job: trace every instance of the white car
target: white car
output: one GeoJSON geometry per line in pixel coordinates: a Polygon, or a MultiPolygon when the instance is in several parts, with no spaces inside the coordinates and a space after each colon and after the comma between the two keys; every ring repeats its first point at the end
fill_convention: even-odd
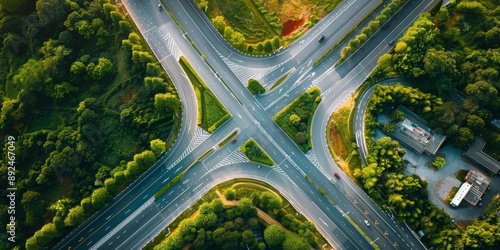
{"type": "Polygon", "coordinates": [[[370,224],[368,220],[364,220],[364,223],[368,226],[370,226],[370,224]]]}

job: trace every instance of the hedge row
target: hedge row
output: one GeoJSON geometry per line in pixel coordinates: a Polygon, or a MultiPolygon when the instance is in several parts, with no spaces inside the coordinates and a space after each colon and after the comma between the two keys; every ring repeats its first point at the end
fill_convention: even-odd
{"type": "Polygon", "coordinates": [[[340,54],[342,58],[335,64],[338,65],[351,55],[375,33],[380,27],[384,27],[384,24],[409,0],[392,0],[392,2],[385,8],[382,11],[375,19],[368,23],[368,25],[362,29],[361,33],[354,38],[349,41],[348,45],[343,48],[340,54]]]}

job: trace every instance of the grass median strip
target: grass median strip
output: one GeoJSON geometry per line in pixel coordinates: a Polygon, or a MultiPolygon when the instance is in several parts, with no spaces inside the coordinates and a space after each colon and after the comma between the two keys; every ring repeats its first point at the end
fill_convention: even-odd
{"type": "Polygon", "coordinates": [[[233,132],[222,141],[218,144],[218,146],[219,148],[223,146],[233,139],[234,138],[235,138],[238,133],[238,130],[234,130],[233,132]]]}
{"type": "Polygon", "coordinates": [[[214,151],[216,150],[213,148],[211,148],[208,150],[192,163],[186,170],[186,171],[188,170],[197,163],[201,161],[214,151]]]}
{"type": "Polygon", "coordinates": [[[275,82],[271,88],[271,90],[272,90],[277,87],[288,77],[289,73],[287,73],[284,75],[279,79],[275,82]]]}
{"type": "Polygon", "coordinates": [[[180,174],[175,177],[163,187],[158,191],[156,192],[154,196],[156,199],[166,192],[166,191],[174,185],[179,181],[182,179],[185,174],[186,173],[182,172],[180,174]]]}

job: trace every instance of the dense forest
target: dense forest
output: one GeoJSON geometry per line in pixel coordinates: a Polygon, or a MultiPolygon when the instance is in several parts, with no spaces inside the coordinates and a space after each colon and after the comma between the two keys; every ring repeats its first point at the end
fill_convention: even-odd
{"type": "MultiPolygon", "coordinates": [[[[401,120],[401,114],[396,111],[390,112],[391,108],[401,104],[425,118],[435,131],[446,134],[453,145],[464,150],[473,140],[475,136],[482,136],[487,142],[484,151],[496,159],[500,159],[500,131],[490,123],[494,120],[500,118],[500,86],[498,72],[500,68],[500,0],[488,0],[468,1],[454,1],[445,8],[421,15],[399,40],[392,51],[379,59],[379,66],[372,77],[374,81],[389,77],[402,77],[411,81],[411,88],[400,85],[384,86],[377,86],[368,105],[369,117],[384,112],[394,121],[401,120]]],[[[421,239],[435,249],[495,249],[500,247],[500,221],[497,213],[500,209],[498,198],[494,198],[485,210],[484,216],[465,227],[459,228],[451,223],[451,217],[428,201],[426,187],[428,182],[415,175],[404,176],[404,163],[401,157],[406,153],[397,142],[385,137],[377,141],[371,141],[368,164],[356,169],[354,173],[366,191],[380,206],[395,211],[397,219],[406,223],[415,230],[422,230],[426,235],[421,239]]],[[[369,119],[367,126],[372,133],[377,124],[369,119]]],[[[438,167],[444,164],[437,159],[432,164],[438,167]]],[[[392,130],[388,126],[383,130],[392,130]]]]}
{"type": "Polygon", "coordinates": [[[7,144],[7,138],[16,138],[1,149],[6,157],[9,144],[15,147],[15,160],[3,158],[0,170],[2,177],[2,201],[0,205],[0,220],[5,224],[9,221],[7,191],[8,166],[15,166],[16,205],[15,210],[15,242],[8,241],[4,230],[0,242],[0,249],[10,249],[14,247],[33,249],[48,249],[61,237],[105,205],[110,199],[152,165],[174,140],[181,120],[174,114],[181,111],[178,96],[170,80],[125,12],[123,7],[110,0],[37,0],[0,0],[0,85],[1,108],[0,113],[0,139],[7,144]]]}

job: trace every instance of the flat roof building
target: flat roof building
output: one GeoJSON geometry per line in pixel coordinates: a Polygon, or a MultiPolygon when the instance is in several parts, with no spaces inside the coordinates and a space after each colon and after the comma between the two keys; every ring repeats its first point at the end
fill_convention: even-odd
{"type": "Polygon", "coordinates": [[[496,174],[500,174],[500,162],[499,162],[493,158],[482,151],[486,143],[481,137],[476,137],[475,141],[463,152],[463,156],[484,169],[491,173],[496,174]]]}
{"type": "Polygon", "coordinates": [[[487,176],[487,175],[476,169],[471,169],[467,174],[465,177],[466,182],[470,183],[472,186],[467,194],[465,195],[464,200],[465,200],[471,204],[471,205],[476,206],[480,200],[482,196],[488,187],[491,182],[491,178],[487,176]]]}
{"type": "MultiPolygon", "coordinates": [[[[405,119],[401,122],[395,124],[395,131],[388,133],[391,137],[397,140],[404,145],[414,150],[419,153],[425,153],[434,156],[446,138],[444,135],[432,131],[425,120],[403,106],[399,106],[397,110],[403,112],[405,119]]],[[[390,118],[384,115],[379,115],[378,122],[382,125],[390,123],[390,118]]]]}

